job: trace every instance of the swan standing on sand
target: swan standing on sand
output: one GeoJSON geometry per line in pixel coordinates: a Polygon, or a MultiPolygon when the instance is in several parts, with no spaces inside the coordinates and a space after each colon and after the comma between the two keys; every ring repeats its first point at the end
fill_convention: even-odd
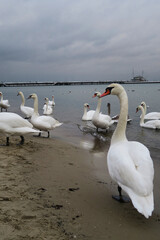
{"type": "Polygon", "coordinates": [[[0,92],[1,100],[0,101],[1,113],[3,108],[6,109],[6,112],[7,110],[10,106],[10,105],[8,100],[3,100],[3,94],[4,93],[0,92]]]}
{"type": "Polygon", "coordinates": [[[123,197],[121,194],[121,188],[128,194],[131,199],[134,206],[137,210],[147,218],[152,215],[152,212],[154,208],[153,191],[153,187],[154,169],[152,160],[148,148],[142,144],[136,141],[128,141],[126,137],[126,130],[128,110],[128,98],[126,92],[123,87],[119,84],[111,84],[101,96],[102,97],[110,94],[115,95],[119,98],[120,102],[120,115],[118,123],[111,140],[111,144],[108,152],[107,159],[108,167],[110,175],[114,181],[118,183],[119,196],[114,198],[120,201],[123,201],[123,197]]]}
{"type": "MultiPolygon", "coordinates": [[[[31,118],[31,122],[35,128],[39,129],[39,130],[48,132],[48,138],[50,134],[49,131],[53,129],[62,125],[62,123],[61,123],[52,117],[50,116],[39,116],[38,109],[38,98],[36,94],[34,93],[32,94],[27,98],[31,98],[34,99],[34,112],[31,118]]],[[[40,134],[39,135],[40,137],[40,134]]]]}
{"type": "Polygon", "coordinates": [[[147,107],[145,102],[143,101],[142,103],[141,101],[141,105],[144,109],[144,119],[160,119],[160,112],[151,112],[147,114],[147,107]]]}
{"type": "Polygon", "coordinates": [[[44,115],[48,115],[52,114],[53,110],[51,105],[48,104],[49,100],[48,98],[45,98],[45,102],[46,101],[43,107],[43,113],[44,115]]]}
{"type": "Polygon", "coordinates": [[[19,91],[17,95],[18,97],[20,94],[22,102],[20,106],[20,109],[22,113],[27,117],[24,118],[31,118],[32,115],[34,111],[34,109],[30,107],[26,106],[25,105],[25,100],[23,92],[19,91]]]}
{"type": "Polygon", "coordinates": [[[90,104],[86,103],[84,105],[84,112],[82,118],[83,121],[88,121],[92,120],[93,116],[95,112],[94,110],[89,110],[87,113],[87,109],[89,109],[89,105],[90,104]]]}
{"type": "Polygon", "coordinates": [[[146,128],[156,129],[160,129],[160,120],[154,119],[156,120],[150,120],[144,123],[144,120],[145,114],[143,106],[139,105],[136,110],[137,113],[140,109],[142,112],[142,113],[140,121],[140,126],[146,128]]]}
{"type": "Polygon", "coordinates": [[[95,92],[95,95],[94,93],[93,97],[97,97],[98,99],[97,107],[92,119],[92,122],[97,128],[98,131],[98,128],[104,129],[108,129],[114,122],[109,115],[107,115],[100,113],[101,101],[101,97],[100,99],[101,93],[99,92],[95,92]]]}
{"type": "Polygon", "coordinates": [[[0,113],[0,132],[6,136],[6,144],[8,147],[9,143],[9,136],[16,135],[16,136],[20,136],[21,139],[20,144],[22,144],[24,143],[24,139],[23,135],[34,133],[39,133],[39,131],[34,129],[33,130],[33,125],[29,122],[17,114],[9,112],[10,113],[5,112],[1,112],[3,113],[0,113]]]}

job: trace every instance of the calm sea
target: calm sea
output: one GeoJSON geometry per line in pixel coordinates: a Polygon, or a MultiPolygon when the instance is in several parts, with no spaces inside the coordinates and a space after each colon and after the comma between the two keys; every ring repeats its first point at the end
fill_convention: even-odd
{"type": "MultiPolygon", "coordinates": [[[[21,98],[17,95],[18,91],[22,91],[26,99],[31,93],[35,93],[38,95],[39,105],[39,113],[42,114],[43,110],[44,98],[47,97],[51,100],[51,96],[54,95],[56,104],[52,115],[61,122],[63,122],[63,125],[52,132],[52,137],[55,137],[63,139],[74,144],[80,144],[82,139],[86,140],[86,148],[88,140],[88,147],[92,146],[96,137],[103,143],[110,140],[110,138],[117,124],[113,125],[107,133],[103,130],[97,134],[95,130],[90,122],[86,123],[81,120],[83,113],[83,103],[89,103],[91,109],[95,110],[97,103],[97,98],[92,98],[95,91],[103,92],[107,86],[103,85],[83,85],[81,86],[68,86],[24,87],[4,87],[0,89],[3,93],[5,99],[9,99],[10,105],[9,111],[15,112],[21,114],[19,107],[21,103],[21,98]]],[[[140,112],[136,114],[136,107],[144,100],[149,107],[147,112],[160,111],[160,84],[122,84],[128,94],[129,104],[129,115],[132,121],[127,127],[127,135],[130,140],[135,140],[143,142],[151,148],[159,149],[160,131],[157,130],[143,129],[139,126],[139,120],[140,112]]],[[[107,113],[107,103],[111,103],[111,116],[119,113],[120,106],[117,97],[113,96],[107,96],[107,97],[102,98],[101,112],[107,113]]],[[[26,100],[25,105],[33,107],[33,99],[26,100]]]]}
{"type": "MultiPolygon", "coordinates": [[[[9,99],[10,105],[9,111],[15,112],[21,115],[19,107],[21,103],[21,98],[17,95],[18,91],[22,91],[26,99],[31,93],[35,93],[38,95],[39,103],[39,114],[43,114],[43,105],[45,101],[44,98],[47,97],[51,100],[51,96],[54,95],[56,104],[52,115],[61,122],[64,124],[51,132],[51,137],[61,139],[77,146],[87,149],[92,153],[96,160],[94,163],[95,168],[100,169],[100,163],[97,159],[102,160],[106,154],[107,148],[109,146],[111,137],[116,126],[116,124],[112,125],[108,132],[102,131],[97,132],[90,122],[84,122],[81,120],[83,113],[83,103],[89,103],[91,109],[95,110],[97,103],[97,99],[92,97],[95,91],[99,91],[103,93],[107,85],[84,85],[80,86],[68,86],[24,87],[4,87],[0,89],[3,93],[5,99],[9,99]]],[[[149,107],[147,112],[160,111],[160,83],[155,84],[122,84],[128,94],[129,104],[129,115],[132,120],[127,126],[127,135],[128,139],[138,141],[146,145],[150,149],[151,155],[154,160],[155,170],[155,188],[157,205],[159,206],[160,192],[159,194],[160,176],[160,130],[145,129],[140,127],[140,112],[136,113],[136,107],[144,100],[149,107]]],[[[107,114],[107,103],[111,103],[111,116],[119,113],[120,105],[117,97],[113,96],[107,96],[102,99],[101,111],[107,114]]],[[[33,106],[33,100],[31,99],[25,101],[27,106],[33,106]]],[[[102,178],[107,172],[102,169],[95,174],[100,174],[102,178]]],[[[156,211],[160,213],[160,207],[158,207],[156,211]]]]}

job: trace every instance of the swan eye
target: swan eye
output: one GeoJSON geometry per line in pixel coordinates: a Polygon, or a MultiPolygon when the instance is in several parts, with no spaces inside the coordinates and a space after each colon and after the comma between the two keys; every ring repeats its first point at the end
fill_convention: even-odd
{"type": "Polygon", "coordinates": [[[105,92],[107,92],[111,93],[111,92],[114,87],[109,87],[107,88],[106,88],[105,92]]]}

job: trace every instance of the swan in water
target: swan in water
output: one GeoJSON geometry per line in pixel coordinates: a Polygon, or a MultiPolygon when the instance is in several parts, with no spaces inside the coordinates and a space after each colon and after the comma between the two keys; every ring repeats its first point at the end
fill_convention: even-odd
{"type": "Polygon", "coordinates": [[[45,98],[45,102],[46,101],[43,107],[43,113],[44,115],[48,115],[52,114],[53,110],[51,106],[51,105],[48,104],[49,100],[48,98],[45,98]]]}
{"type": "Polygon", "coordinates": [[[87,109],[89,109],[89,105],[90,104],[86,103],[84,105],[84,112],[82,118],[83,121],[87,121],[92,120],[93,116],[95,112],[95,110],[89,110],[87,113],[87,109]]]}
{"type": "MultiPolygon", "coordinates": [[[[117,123],[119,119],[119,115],[116,115],[112,117],[111,116],[112,120],[114,120],[115,123],[117,123]]],[[[107,103],[108,113],[109,117],[110,116],[111,110],[111,104],[109,103],[107,103]]],[[[127,120],[127,122],[129,122],[133,120],[129,118],[129,114],[127,120]]]]}
{"type": "Polygon", "coordinates": [[[50,101],[49,99],[48,104],[50,106],[55,106],[54,96],[52,94],[52,100],[50,101]]]}
{"type": "MultiPolygon", "coordinates": [[[[31,97],[34,101],[34,112],[31,118],[31,122],[35,128],[36,128],[42,131],[46,131],[48,134],[48,138],[50,134],[49,131],[53,129],[62,125],[62,123],[61,123],[52,117],[50,116],[40,116],[38,112],[38,99],[37,94],[34,93],[32,94],[28,97],[30,99],[31,97]]],[[[39,136],[41,135],[40,133],[39,136]]]]}
{"type": "Polygon", "coordinates": [[[141,102],[141,106],[143,106],[144,110],[144,119],[160,119],[160,112],[151,112],[147,114],[147,107],[145,102],[143,102],[145,101],[141,102]]]}
{"type": "Polygon", "coordinates": [[[108,129],[114,122],[109,115],[107,115],[100,113],[101,101],[101,97],[100,99],[101,93],[99,92],[95,92],[95,95],[94,93],[93,97],[97,97],[98,99],[97,107],[92,119],[92,122],[97,128],[98,131],[98,128],[104,129],[108,129]]]}
{"type": "Polygon", "coordinates": [[[144,123],[144,119],[145,115],[144,109],[142,105],[139,105],[136,110],[137,113],[140,109],[142,112],[142,113],[140,121],[140,126],[146,128],[156,129],[160,129],[160,120],[156,119],[152,120],[150,120],[144,123]]]}
{"type": "Polygon", "coordinates": [[[22,102],[20,106],[20,109],[22,113],[27,117],[24,118],[30,118],[32,115],[34,111],[35,110],[31,107],[25,106],[25,100],[23,92],[19,91],[17,95],[18,97],[20,94],[22,102]]]}
{"type": "Polygon", "coordinates": [[[154,171],[153,162],[151,158],[150,153],[147,147],[141,143],[136,141],[128,141],[126,137],[126,130],[128,111],[128,98],[126,92],[123,87],[119,84],[112,84],[107,87],[105,91],[101,96],[102,97],[110,94],[115,95],[119,98],[120,104],[120,115],[118,123],[116,128],[111,139],[111,144],[108,152],[107,159],[109,173],[113,180],[118,183],[119,196],[113,198],[123,202],[124,198],[121,194],[122,189],[128,194],[135,208],[142,214],[147,218],[152,215],[152,212],[154,208],[153,191],[153,185],[154,171]]]}
{"type": "Polygon", "coordinates": [[[33,129],[33,125],[29,122],[17,114],[9,112],[1,112],[0,115],[0,132],[6,136],[6,144],[8,147],[9,143],[9,137],[13,135],[20,136],[21,139],[20,144],[22,144],[24,143],[24,139],[23,135],[34,133],[39,133],[40,131],[33,129]]]}
{"type": "Polygon", "coordinates": [[[3,94],[4,93],[0,92],[1,100],[0,101],[1,113],[3,108],[6,109],[6,112],[7,110],[10,106],[10,105],[8,100],[3,100],[3,94]]]}

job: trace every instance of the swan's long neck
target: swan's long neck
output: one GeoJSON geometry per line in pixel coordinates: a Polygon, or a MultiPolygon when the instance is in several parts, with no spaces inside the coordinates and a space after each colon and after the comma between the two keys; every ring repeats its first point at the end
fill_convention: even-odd
{"type": "Polygon", "coordinates": [[[95,113],[98,114],[99,114],[101,106],[101,98],[98,97],[97,107],[95,113]]]}
{"type": "Polygon", "coordinates": [[[19,94],[21,95],[21,99],[22,101],[21,106],[24,106],[25,102],[25,99],[23,94],[19,94]]]}
{"type": "Polygon", "coordinates": [[[145,116],[147,112],[147,108],[145,103],[144,105],[144,114],[145,116]]]}
{"type": "Polygon", "coordinates": [[[1,102],[3,102],[3,94],[1,94],[1,102]]]}
{"type": "Polygon", "coordinates": [[[114,132],[111,140],[111,144],[116,143],[120,141],[126,140],[126,127],[127,123],[128,109],[128,99],[127,95],[125,91],[122,91],[118,96],[118,97],[120,101],[120,113],[118,123],[116,128],[114,132]]]}
{"type": "Polygon", "coordinates": [[[143,123],[144,124],[145,110],[142,106],[140,107],[142,112],[140,120],[140,127],[143,123]]]}
{"type": "Polygon", "coordinates": [[[108,115],[110,116],[111,111],[110,104],[107,105],[108,109],[108,115]]]}
{"type": "Polygon", "coordinates": [[[46,112],[48,109],[48,101],[46,101],[46,112]]]}
{"type": "Polygon", "coordinates": [[[38,97],[34,98],[34,113],[35,115],[39,115],[38,110],[38,98],[36,98],[38,97]]]}
{"type": "Polygon", "coordinates": [[[87,107],[84,106],[84,116],[88,115],[87,114],[87,107]]]}

